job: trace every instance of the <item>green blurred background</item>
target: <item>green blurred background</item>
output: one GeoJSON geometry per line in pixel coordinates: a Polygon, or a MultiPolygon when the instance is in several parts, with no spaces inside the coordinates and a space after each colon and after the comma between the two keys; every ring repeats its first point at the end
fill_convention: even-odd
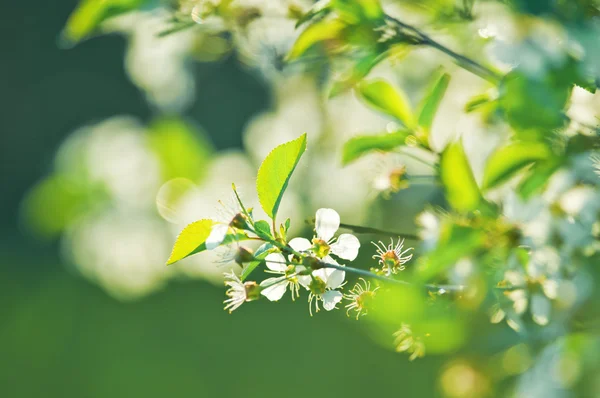
{"type": "MultiPolygon", "coordinates": [[[[51,171],[53,157],[63,139],[77,127],[115,115],[130,114],[147,123],[154,115],[139,91],[129,81],[123,69],[124,38],[112,36],[91,40],[70,50],[59,50],[56,38],[77,1],[43,2],[4,2],[0,5],[3,35],[0,68],[1,93],[0,141],[0,262],[0,395],[4,397],[107,397],[217,396],[278,397],[390,395],[435,396],[439,358],[429,357],[410,364],[406,358],[370,342],[353,319],[347,319],[342,312],[310,318],[304,302],[293,306],[289,299],[274,305],[262,301],[228,315],[219,304],[224,299],[224,289],[201,281],[170,283],[165,289],[141,300],[125,303],[117,301],[61,264],[58,244],[34,239],[19,222],[19,204],[29,188],[51,171]]],[[[195,65],[195,78],[201,88],[186,116],[204,128],[217,149],[241,147],[241,132],[249,118],[270,105],[269,92],[256,78],[245,72],[232,57],[222,62],[195,65]]]]}

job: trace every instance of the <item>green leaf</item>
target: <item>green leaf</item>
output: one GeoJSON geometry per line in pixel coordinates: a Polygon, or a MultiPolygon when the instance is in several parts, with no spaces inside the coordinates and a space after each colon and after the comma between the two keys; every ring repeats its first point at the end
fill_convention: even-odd
{"type": "Polygon", "coordinates": [[[495,187],[511,178],[518,172],[532,163],[549,158],[552,154],[550,149],[544,142],[515,142],[499,149],[494,152],[489,159],[485,168],[483,180],[482,188],[487,190],[495,187]]]}
{"type": "Polygon", "coordinates": [[[434,251],[426,255],[417,267],[417,275],[420,280],[427,281],[443,272],[454,264],[463,257],[470,255],[482,247],[485,239],[485,235],[482,231],[468,227],[451,224],[442,229],[440,242],[434,251]]]}
{"type": "Polygon", "coordinates": [[[341,15],[343,19],[353,24],[357,24],[361,22],[361,20],[375,20],[380,19],[383,15],[383,11],[379,2],[379,0],[333,0],[332,3],[337,12],[341,15]]]}
{"type": "Polygon", "coordinates": [[[398,131],[398,132],[375,135],[359,136],[352,138],[346,142],[343,148],[343,154],[342,163],[346,165],[366,154],[373,151],[390,151],[400,146],[405,145],[407,139],[411,134],[409,130],[398,131]]]}
{"type": "Polygon", "coordinates": [[[306,148],[306,133],[295,140],[289,142],[281,145],[272,150],[260,166],[257,177],[257,190],[260,204],[267,215],[274,219],[277,213],[280,203],[282,197],[288,184],[290,178],[299,160],[306,148]]]}
{"type": "Polygon", "coordinates": [[[258,220],[260,221],[255,222],[254,227],[256,232],[259,237],[272,237],[271,228],[268,222],[267,222],[263,220],[258,220]]]}
{"type": "Polygon", "coordinates": [[[310,48],[317,43],[328,40],[334,40],[339,38],[342,31],[346,28],[346,24],[337,19],[324,19],[311,25],[304,30],[297,39],[287,56],[287,60],[293,60],[301,56],[310,48]]]}
{"type": "Polygon", "coordinates": [[[110,17],[136,9],[149,0],[82,0],[77,7],[69,17],[62,33],[62,39],[66,45],[73,45],[93,34],[100,24],[110,17]]]}
{"type": "Polygon", "coordinates": [[[495,99],[491,97],[487,92],[483,94],[477,95],[471,98],[465,105],[464,109],[466,113],[470,113],[475,111],[495,100],[495,99]]]}
{"type": "MultiPolygon", "coordinates": [[[[172,264],[189,256],[207,250],[205,243],[211,232],[212,227],[217,223],[209,219],[203,219],[190,224],[183,229],[177,238],[170,256],[167,261],[167,265],[172,264]]],[[[221,245],[225,245],[234,242],[248,239],[248,236],[241,232],[229,232],[225,237],[221,245]]]]}
{"type": "Polygon", "coordinates": [[[427,132],[429,132],[441,101],[447,90],[451,78],[449,74],[443,73],[436,81],[422,101],[419,108],[418,124],[427,132]]]}
{"type": "Polygon", "coordinates": [[[416,128],[416,121],[412,110],[408,100],[402,91],[394,89],[390,84],[383,80],[379,79],[360,82],[357,86],[358,93],[369,105],[379,111],[394,117],[410,129],[416,128]]]}
{"type": "Polygon", "coordinates": [[[564,164],[563,159],[556,159],[552,158],[546,161],[537,163],[529,172],[529,174],[518,184],[517,191],[522,199],[528,199],[542,190],[547,184],[551,176],[564,164]]]}
{"type": "Polygon", "coordinates": [[[481,199],[481,195],[462,145],[461,140],[451,144],[445,149],[441,155],[440,164],[440,177],[446,191],[446,197],[451,206],[458,211],[471,211],[477,208],[481,199]]]}
{"type": "Polygon", "coordinates": [[[187,178],[199,183],[207,171],[213,149],[211,144],[203,132],[196,129],[191,125],[176,117],[166,117],[154,121],[149,128],[148,140],[150,146],[160,161],[162,168],[163,179],[167,180],[175,178],[187,178]]]}
{"type": "Polygon", "coordinates": [[[265,243],[259,247],[254,254],[256,260],[249,263],[246,266],[243,270],[240,277],[241,281],[245,281],[248,276],[263,262],[267,255],[275,251],[276,247],[269,243],[265,243]]]}
{"type": "Polygon", "coordinates": [[[176,240],[171,255],[167,261],[167,265],[172,264],[198,251],[206,250],[205,245],[206,240],[210,234],[212,228],[215,224],[214,220],[207,219],[203,219],[190,224],[183,229],[176,240]]]}

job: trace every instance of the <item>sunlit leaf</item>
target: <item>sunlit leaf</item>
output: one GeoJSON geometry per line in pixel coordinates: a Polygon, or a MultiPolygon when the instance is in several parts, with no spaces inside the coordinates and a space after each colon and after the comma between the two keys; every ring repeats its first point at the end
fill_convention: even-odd
{"type": "Polygon", "coordinates": [[[445,149],[441,155],[440,164],[440,177],[446,191],[446,196],[448,201],[453,208],[459,211],[470,211],[476,209],[479,204],[481,199],[481,195],[462,145],[461,140],[451,144],[445,149]]]}
{"type": "Polygon", "coordinates": [[[368,153],[375,151],[390,151],[400,146],[405,145],[407,139],[411,134],[409,130],[398,131],[398,132],[375,135],[369,135],[353,137],[344,144],[342,163],[345,165],[355,160],[368,153]]]}
{"type": "Polygon", "coordinates": [[[257,191],[260,204],[267,215],[272,218],[276,216],[280,203],[282,197],[288,184],[288,182],[297,164],[306,148],[306,133],[296,139],[281,145],[272,150],[260,166],[257,177],[257,191]]]}
{"type": "Polygon", "coordinates": [[[509,179],[525,167],[537,161],[549,158],[552,154],[550,148],[544,142],[517,142],[508,145],[497,150],[492,154],[487,163],[485,168],[483,180],[483,189],[488,189],[493,188],[509,179]]]}
{"type": "Polygon", "coordinates": [[[332,0],[332,5],[343,18],[350,23],[354,24],[358,23],[362,20],[375,20],[380,18],[384,15],[379,0],[332,0]]]}
{"type": "Polygon", "coordinates": [[[439,106],[446,92],[451,78],[449,74],[444,73],[437,79],[424,98],[420,105],[418,115],[418,123],[427,133],[430,130],[439,106]]]}
{"type": "Polygon", "coordinates": [[[324,41],[338,39],[341,33],[346,26],[342,21],[335,19],[324,19],[309,26],[300,34],[287,56],[287,60],[293,60],[304,54],[309,48],[318,43],[324,41]]]}
{"type": "Polygon", "coordinates": [[[201,251],[206,249],[205,244],[206,240],[210,234],[212,228],[215,224],[214,220],[207,219],[203,219],[190,224],[183,229],[177,238],[170,256],[167,261],[167,265],[172,264],[194,253],[196,250],[201,251]]]}
{"type": "Polygon", "coordinates": [[[357,85],[357,90],[360,96],[372,107],[379,111],[394,117],[406,126],[407,128],[412,129],[416,126],[416,121],[410,104],[405,94],[400,90],[394,88],[386,81],[379,79],[374,80],[364,81],[357,85]]]}
{"type": "Polygon", "coordinates": [[[100,24],[110,17],[133,10],[137,8],[149,0],[82,0],[69,17],[62,33],[62,37],[66,45],[70,45],[75,44],[93,34],[100,24]]]}
{"type": "MultiPolygon", "coordinates": [[[[167,261],[167,265],[172,264],[189,256],[207,250],[206,245],[206,241],[210,234],[212,229],[216,222],[209,219],[203,219],[190,224],[183,229],[177,238],[170,256],[167,261]]],[[[234,242],[244,240],[248,238],[244,233],[235,233],[231,230],[221,244],[224,245],[234,242]]]]}

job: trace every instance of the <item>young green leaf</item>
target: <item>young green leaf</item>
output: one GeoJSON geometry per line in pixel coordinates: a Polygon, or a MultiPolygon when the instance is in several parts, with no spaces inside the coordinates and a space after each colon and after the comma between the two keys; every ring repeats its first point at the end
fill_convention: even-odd
{"type": "Polygon", "coordinates": [[[206,250],[205,244],[206,240],[210,234],[211,230],[215,223],[213,220],[207,219],[203,219],[190,224],[183,229],[177,238],[170,256],[167,261],[167,265],[172,264],[198,251],[206,250]]]}
{"type": "Polygon", "coordinates": [[[271,151],[260,166],[257,177],[257,190],[260,204],[267,215],[274,219],[277,213],[281,199],[284,193],[290,178],[299,160],[306,148],[306,133],[295,140],[288,142],[277,147],[271,151]]]}
{"type": "Polygon", "coordinates": [[[390,133],[385,133],[377,135],[358,136],[352,138],[346,142],[343,148],[343,154],[342,163],[346,165],[366,154],[373,151],[390,151],[400,146],[405,145],[406,139],[411,135],[411,131],[406,130],[390,133]]]}
{"type": "Polygon", "coordinates": [[[440,177],[446,191],[446,196],[448,201],[453,208],[459,211],[470,211],[476,209],[479,204],[481,199],[481,195],[462,145],[461,140],[451,144],[445,149],[441,155],[440,164],[440,177]]]}
{"type": "Polygon", "coordinates": [[[418,123],[426,132],[430,131],[432,125],[440,103],[447,89],[451,78],[449,74],[445,73],[439,77],[423,99],[420,105],[419,110],[418,123]]]}
{"type": "Polygon", "coordinates": [[[62,33],[62,39],[66,45],[73,45],[92,34],[97,29],[100,24],[110,17],[132,10],[144,4],[147,0],[106,0],[102,1],[94,0],[81,0],[77,7],[69,17],[62,33]]]}
{"type": "Polygon", "coordinates": [[[400,90],[397,90],[384,80],[378,79],[373,80],[363,81],[357,85],[357,90],[360,96],[372,107],[379,111],[394,117],[408,128],[413,130],[416,126],[416,121],[410,104],[404,93],[400,90]]]}
{"type": "Polygon", "coordinates": [[[258,220],[254,225],[255,230],[258,236],[272,237],[271,230],[269,223],[263,220],[258,220]]]}
{"type": "MultiPolygon", "coordinates": [[[[216,223],[212,220],[208,219],[203,219],[190,224],[184,228],[177,238],[170,256],[167,262],[167,266],[189,256],[207,250],[206,241],[210,234],[213,227],[216,223]]],[[[220,245],[225,245],[236,242],[247,240],[248,236],[242,232],[234,232],[230,229],[224,238],[220,245]]]]}
{"type": "Polygon", "coordinates": [[[482,189],[490,189],[495,187],[509,179],[525,167],[537,161],[547,159],[553,154],[548,146],[542,142],[515,142],[499,149],[493,153],[487,163],[484,173],[482,189]]]}
{"type": "Polygon", "coordinates": [[[294,60],[302,55],[311,47],[319,42],[338,39],[341,33],[346,26],[342,21],[335,19],[324,19],[311,25],[304,30],[297,39],[287,56],[287,60],[294,60]]]}

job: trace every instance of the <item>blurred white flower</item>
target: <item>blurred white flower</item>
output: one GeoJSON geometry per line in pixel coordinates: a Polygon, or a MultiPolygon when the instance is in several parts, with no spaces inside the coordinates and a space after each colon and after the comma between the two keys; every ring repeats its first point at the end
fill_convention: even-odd
{"type": "Polygon", "coordinates": [[[133,83],[144,91],[150,103],[165,111],[181,111],[193,101],[195,84],[192,74],[187,64],[187,60],[196,40],[195,33],[192,29],[184,30],[161,37],[159,33],[165,31],[170,27],[168,23],[171,14],[167,9],[157,8],[148,11],[141,11],[131,12],[111,19],[107,24],[107,30],[125,33],[128,39],[128,45],[125,60],[126,69],[133,83]]]}
{"type": "Polygon", "coordinates": [[[64,247],[74,266],[87,278],[97,283],[110,294],[119,299],[133,299],[141,297],[161,288],[171,276],[174,270],[164,265],[164,260],[168,257],[170,250],[169,239],[163,224],[158,220],[143,214],[134,214],[130,212],[107,211],[98,215],[88,216],[72,227],[67,234],[64,247]]]}

